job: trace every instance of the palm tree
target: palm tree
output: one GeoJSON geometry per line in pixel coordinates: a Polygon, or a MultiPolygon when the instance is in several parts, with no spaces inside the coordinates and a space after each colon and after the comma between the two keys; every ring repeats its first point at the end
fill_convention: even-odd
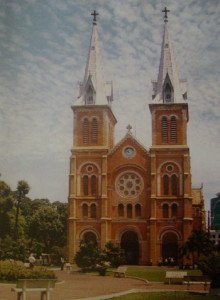
{"type": "Polygon", "coordinates": [[[15,194],[16,202],[16,216],[14,230],[14,239],[17,240],[18,238],[18,221],[20,205],[25,196],[29,192],[30,188],[27,182],[23,180],[22,180],[18,182],[17,187],[15,194]]]}

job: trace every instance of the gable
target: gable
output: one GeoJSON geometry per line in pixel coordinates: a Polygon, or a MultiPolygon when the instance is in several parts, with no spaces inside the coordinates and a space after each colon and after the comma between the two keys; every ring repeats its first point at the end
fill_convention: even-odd
{"type": "Polygon", "coordinates": [[[147,166],[149,158],[149,152],[130,134],[128,134],[109,152],[108,157],[108,165],[109,171],[114,170],[114,169],[128,166],[133,167],[143,168],[147,168],[147,166]]]}

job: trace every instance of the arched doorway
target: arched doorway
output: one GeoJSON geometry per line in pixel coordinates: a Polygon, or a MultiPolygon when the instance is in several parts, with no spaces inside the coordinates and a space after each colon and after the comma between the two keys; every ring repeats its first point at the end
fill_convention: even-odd
{"type": "Polygon", "coordinates": [[[164,234],[162,238],[162,258],[165,259],[173,258],[176,263],[178,259],[178,238],[176,234],[172,232],[168,232],[164,234]]]}
{"type": "Polygon", "coordinates": [[[126,264],[134,265],[139,263],[139,244],[138,237],[136,233],[132,231],[127,231],[125,232],[124,232],[121,238],[121,248],[124,249],[126,261],[126,264]]]}

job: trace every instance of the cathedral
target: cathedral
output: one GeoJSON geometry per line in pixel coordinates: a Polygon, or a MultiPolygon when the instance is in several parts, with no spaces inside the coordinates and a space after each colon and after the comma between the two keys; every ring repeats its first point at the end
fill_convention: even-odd
{"type": "Polygon", "coordinates": [[[96,240],[102,249],[109,240],[125,249],[126,264],[146,264],[156,265],[160,259],[172,258],[177,263],[179,258],[179,250],[194,229],[201,229],[205,227],[204,216],[204,204],[202,188],[192,189],[189,145],[187,143],[187,127],[189,116],[187,98],[186,81],[179,78],[169,33],[167,11],[165,7],[164,26],[158,74],[157,80],[153,81],[152,101],[149,105],[152,123],[152,143],[150,148],[146,148],[132,135],[132,127],[128,125],[126,135],[116,144],[114,138],[114,132],[117,121],[112,109],[113,93],[112,83],[105,82],[102,58],[96,19],[97,13],[93,13],[93,26],[84,78],[79,87],[79,94],[72,107],[74,118],[73,145],[70,160],[69,187],[68,244],[68,260],[72,261],[82,239],[96,240]]]}

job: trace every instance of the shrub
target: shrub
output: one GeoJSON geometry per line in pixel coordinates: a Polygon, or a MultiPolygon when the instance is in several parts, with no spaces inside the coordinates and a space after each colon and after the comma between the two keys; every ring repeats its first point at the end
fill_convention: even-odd
{"type": "Polygon", "coordinates": [[[21,262],[4,261],[0,261],[0,280],[13,281],[15,281],[19,279],[55,279],[56,277],[53,271],[46,269],[48,268],[42,267],[37,267],[37,266],[32,269],[29,269],[24,266],[21,262]]]}
{"type": "Polygon", "coordinates": [[[119,247],[120,246],[115,245],[110,241],[105,245],[106,251],[105,249],[106,257],[107,261],[110,263],[111,267],[116,268],[120,265],[124,264],[125,263],[125,259],[124,250],[119,247]]]}
{"type": "Polygon", "coordinates": [[[79,267],[83,270],[81,271],[91,271],[96,270],[96,266],[99,262],[100,258],[100,250],[96,242],[92,241],[88,241],[82,240],[80,243],[80,248],[78,252],[76,254],[74,258],[77,265],[79,267]]]}

